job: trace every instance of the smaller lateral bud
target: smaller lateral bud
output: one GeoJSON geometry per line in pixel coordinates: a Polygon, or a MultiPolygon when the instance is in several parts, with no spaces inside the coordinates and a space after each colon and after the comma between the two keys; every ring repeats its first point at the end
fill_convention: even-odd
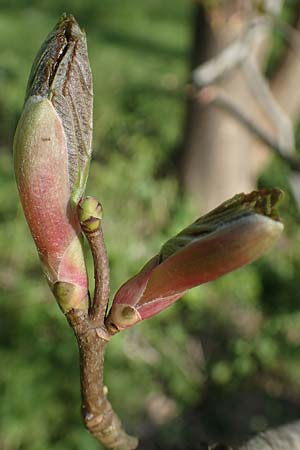
{"type": "Polygon", "coordinates": [[[93,197],[87,197],[82,199],[79,203],[78,208],[78,215],[80,223],[82,228],[85,232],[90,233],[98,230],[100,226],[103,215],[103,209],[101,204],[93,197]]]}
{"type": "Polygon", "coordinates": [[[135,308],[129,305],[116,304],[111,313],[108,320],[106,322],[106,326],[110,333],[114,334],[120,330],[115,324],[122,324],[122,328],[127,328],[132,326],[136,323],[142,320],[141,316],[135,308]]]}
{"type": "Polygon", "coordinates": [[[76,285],[66,282],[56,282],[53,286],[53,293],[56,298],[59,305],[62,311],[65,312],[69,311],[71,309],[80,309],[86,311],[89,305],[88,297],[85,294],[84,299],[85,300],[78,303],[78,299],[80,299],[84,293],[80,286],[76,285]]]}
{"type": "Polygon", "coordinates": [[[115,296],[107,321],[110,328],[120,330],[128,327],[139,321],[150,317],[165,309],[181,297],[189,289],[217,278],[254,261],[267,251],[280,235],[284,227],[278,217],[276,208],[282,196],[282,192],[277,189],[267,190],[255,191],[249,194],[240,194],[227,201],[186,228],[163,245],[159,254],[150,260],[138,274],[129,280],[120,288],[115,296]]]}

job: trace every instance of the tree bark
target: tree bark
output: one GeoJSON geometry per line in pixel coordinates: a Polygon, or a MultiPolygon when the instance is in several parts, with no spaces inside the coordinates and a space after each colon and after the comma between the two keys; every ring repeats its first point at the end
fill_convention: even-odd
{"type": "MultiPolygon", "coordinates": [[[[215,109],[202,106],[196,101],[188,98],[186,108],[186,116],[184,129],[182,179],[185,190],[195,196],[201,212],[205,212],[236,193],[251,190],[254,185],[253,154],[250,149],[253,138],[234,119],[215,109]]],[[[200,4],[195,5],[193,47],[191,56],[192,70],[216,54],[220,48],[224,48],[225,41],[230,41],[232,34],[232,27],[225,26],[225,30],[217,28],[213,31],[210,25],[204,7],[200,4]]],[[[231,92],[250,110],[256,110],[253,100],[240,73],[236,71],[225,80],[223,86],[227,92],[231,92]]]]}

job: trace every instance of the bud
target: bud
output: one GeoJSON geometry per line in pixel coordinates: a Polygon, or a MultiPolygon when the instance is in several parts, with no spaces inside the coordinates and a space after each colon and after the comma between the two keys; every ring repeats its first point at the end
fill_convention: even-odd
{"type": "Polygon", "coordinates": [[[276,207],[283,194],[279,189],[255,191],[249,194],[239,194],[199,219],[163,245],[159,254],[150,260],[138,274],[123,285],[116,294],[107,322],[111,328],[120,330],[152,316],[169,306],[182,296],[189,289],[217,278],[257,259],[268,249],[281,234],[283,227],[276,213],[276,207]]]}
{"type": "Polygon", "coordinates": [[[98,201],[98,200],[93,197],[87,197],[82,199],[79,203],[78,208],[78,215],[81,227],[86,233],[90,233],[98,230],[101,224],[103,213],[102,205],[98,201]]]}
{"type": "Polygon", "coordinates": [[[23,209],[40,257],[48,282],[64,312],[74,308],[87,310],[88,304],[88,282],[81,242],[81,232],[77,214],[77,204],[84,192],[91,155],[92,121],[92,82],[85,36],[72,16],[63,15],[59,23],[49,35],[39,51],[32,68],[27,89],[24,108],[18,125],[14,141],[14,162],[16,179],[23,209]]]}

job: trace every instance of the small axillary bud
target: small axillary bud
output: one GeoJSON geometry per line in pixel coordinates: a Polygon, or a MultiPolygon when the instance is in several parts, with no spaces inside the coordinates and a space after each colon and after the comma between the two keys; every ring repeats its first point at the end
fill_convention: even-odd
{"type": "Polygon", "coordinates": [[[103,215],[103,210],[102,206],[98,200],[93,197],[85,197],[79,202],[78,209],[78,215],[81,227],[85,233],[91,233],[96,232],[100,228],[103,215]]]}
{"type": "Polygon", "coordinates": [[[81,289],[77,285],[63,281],[59,281],[54,284],[52,289],[54,295],[57,300],[59,306],[63,312],[67,312],[74,308],[75,304],[77,310],[81,310],[85,311],[89,308],[89,303],[88,296],[84,297],[84,299],[78,304],[77,300],[81,293],[81,289]]]}
{"type": "Polygon", "coordinates": [[[106,322],[106,327],[111,334],[115,334],[125,328],[129,327],[133,325],[141,320],[140,314],[138,313],[137,309],[129,305],[123,304],[117,304],[111,312],[110,316],[106,322]]]}

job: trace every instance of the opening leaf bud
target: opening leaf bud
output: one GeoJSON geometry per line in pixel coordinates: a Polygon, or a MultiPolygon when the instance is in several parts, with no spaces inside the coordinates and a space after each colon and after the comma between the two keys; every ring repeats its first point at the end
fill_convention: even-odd
{"type": "Polygon", "coordinates": [[[116,294],[107,321],[111,328],[120,330],[152,316],[166,308],[183,296],[186,291],[191,288],[215,279],[254,261],[267,251],[280,235],[283,229],[276,210],[283,193],[277,189],[254,191],[249,194],[239,194],[227,201],[186,228],[163,245],[158,255],[151,259],[141,271],[122,286],[116,294]],[[131,314],[130,321],[123,312],[129,308],[134,309],[135,315],[131,314]]]}
{"type": "Polygon", "coordinates": [[[24,108],[16,132],[14,142],[14,162],[16,179],[23,209],[40,257],[46,277],[62,309],[66,311],[72,308],[86,309],[88,305],[88,282],[80,236],[81,232],[77,214],[77,205],[84,192],[91,154],[92,122],[92,81],[85,36],[72,16],[64,15],[46,39],[39,51],[32,68],[28,83],[24,108]]]}

